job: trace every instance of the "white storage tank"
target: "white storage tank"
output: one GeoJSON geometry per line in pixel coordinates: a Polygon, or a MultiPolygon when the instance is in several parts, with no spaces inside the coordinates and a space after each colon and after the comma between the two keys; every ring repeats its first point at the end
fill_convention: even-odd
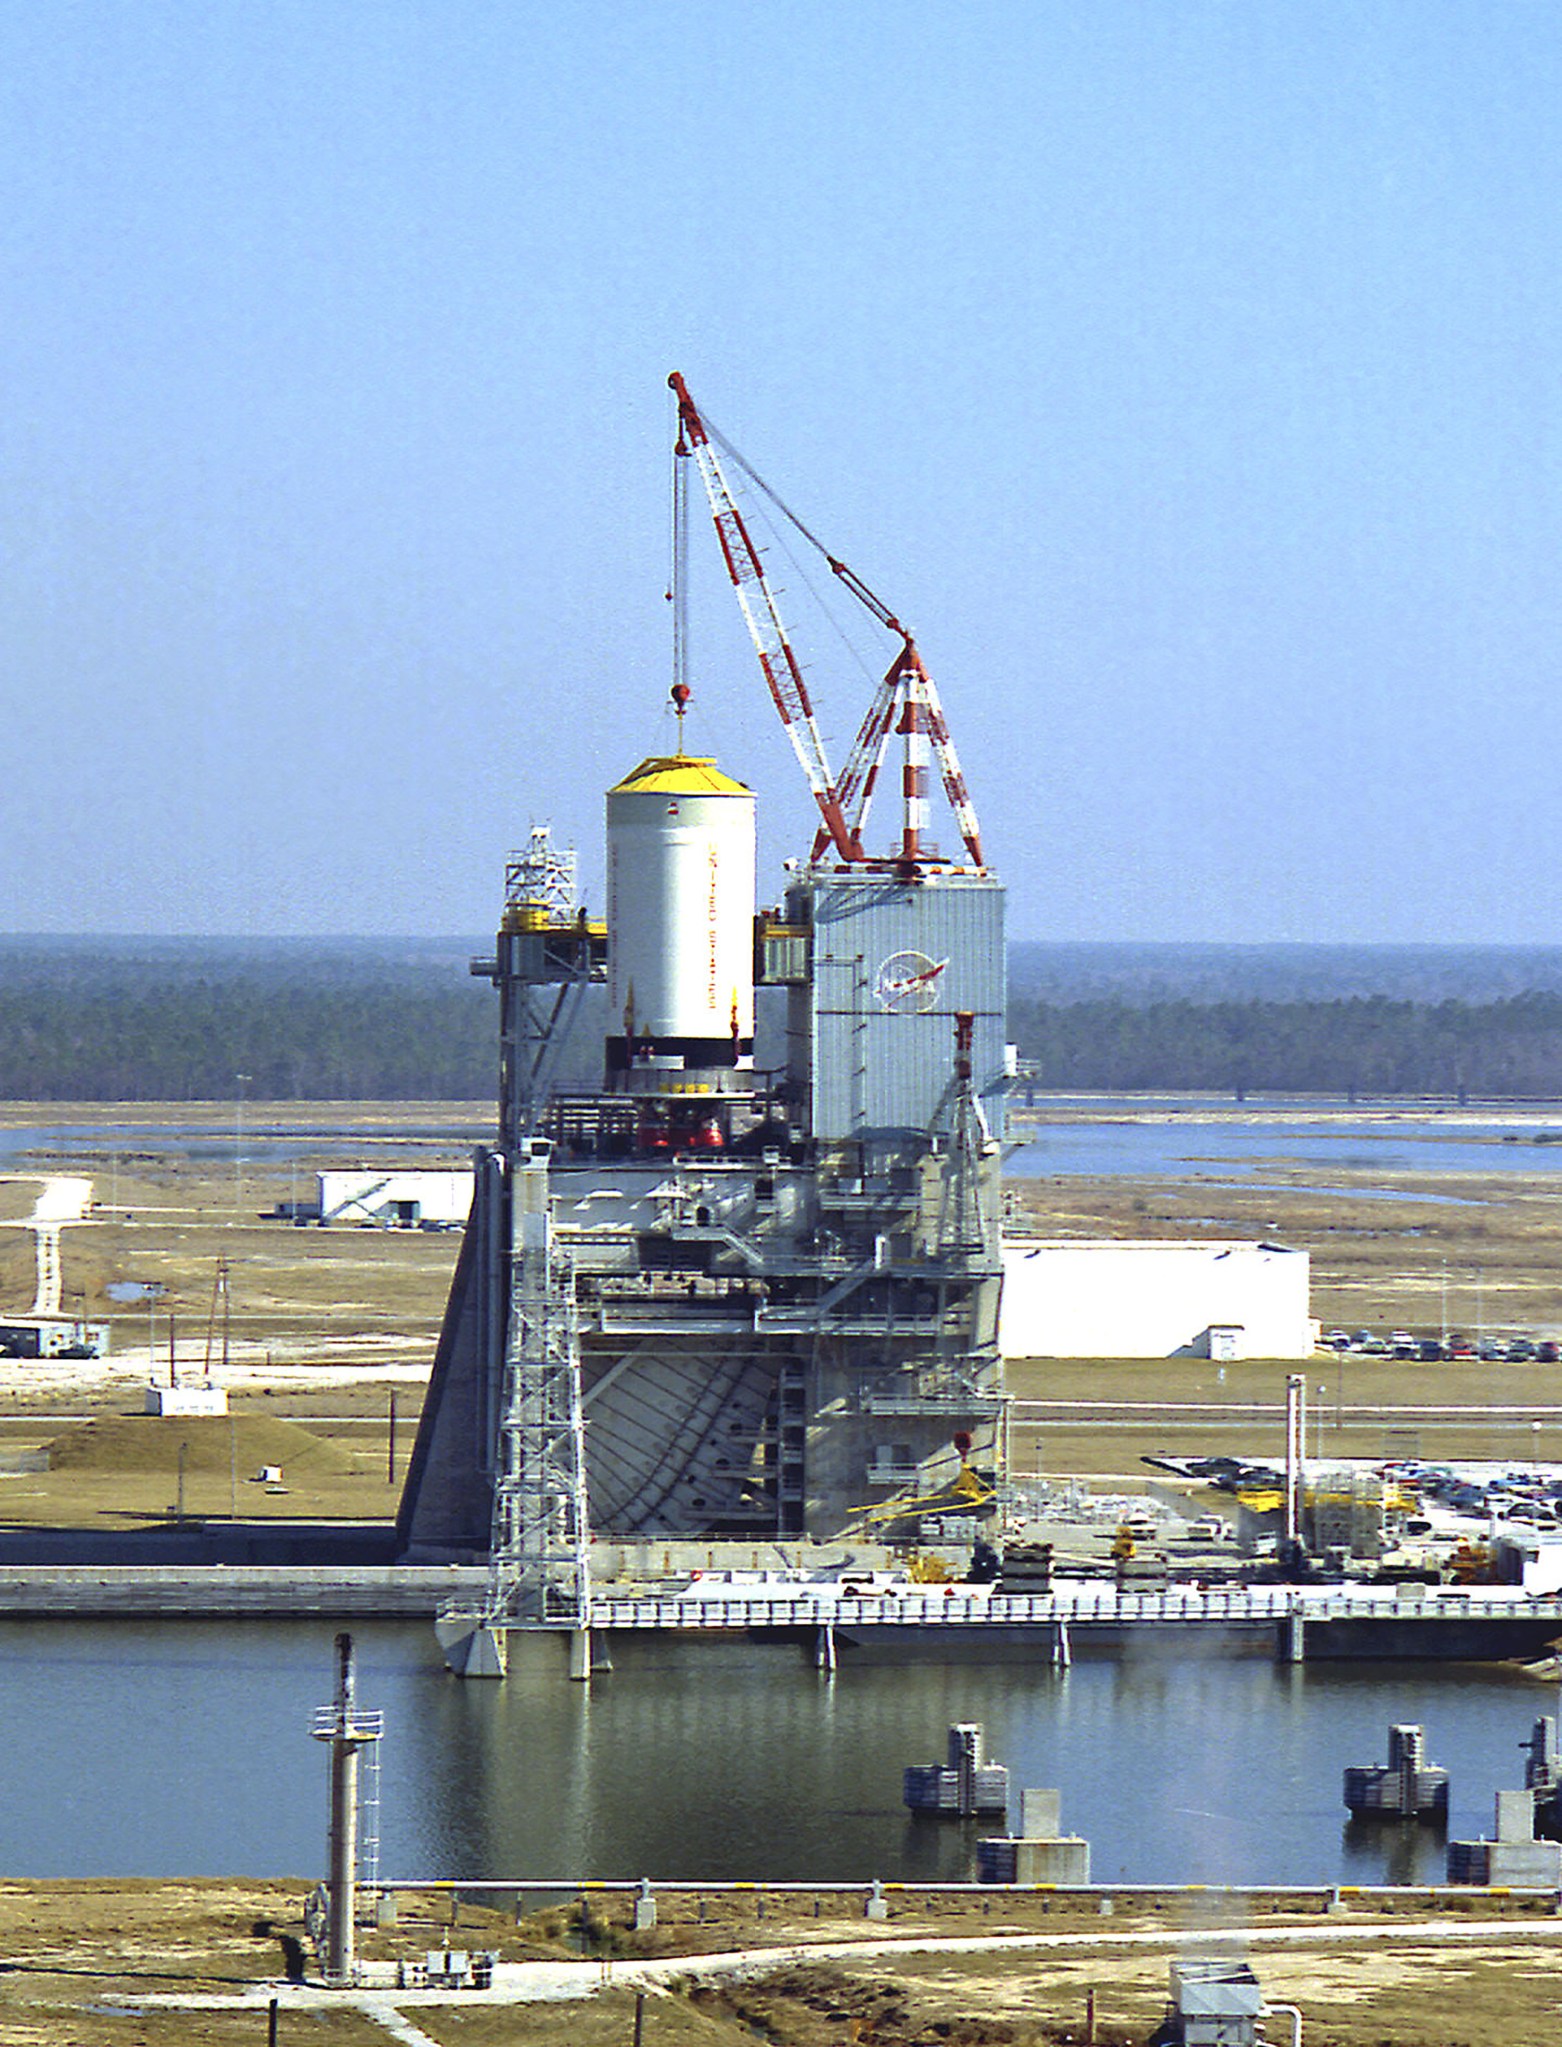
{"type": "Polygon", "coordinates": [[[755,890],[755,800],[752,790],[721,771],[712,758],[681,755],[648,758],[607,793],[608,1069],[610,1083],[640,1091],[679,1090],[681,1075],[699,1076],[699,1086],[720,1087],[722,1075],[752,1069],[754,1023],[752,937],[755,890]]]}

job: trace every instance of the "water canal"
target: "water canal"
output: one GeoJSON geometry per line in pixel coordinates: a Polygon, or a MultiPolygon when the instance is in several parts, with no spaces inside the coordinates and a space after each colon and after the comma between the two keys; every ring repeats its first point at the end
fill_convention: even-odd
{"type": "MultiPolygon", "coordinates": [[[[424,1626],[380,1624],[358,1630],[360,1704],[385,1711],[379,1810],[382,1873],[402,1877],[958,1878],[967,1874],[971,1835],[956,1824],[911,1821],[899,1804],[902,1765],[939,1759],[950,1722],[978,1719],[1012,1783],[1060,1786],[1065,1826],[1091,1840],[1096,1880],[1296,1883],[1442,1880],[1442,1837],[1415,1827],[1362,1832],[1347,1825],[1340,1794],[1344,1766],[1382,1761],[1391,1720],[1422,1721],[1431,1758],[1451,1769],[1453,1832],[1490,1833],[1494,1791],[1522,1783],[1520,1748],[1537,1713],[1556,1710],[1555,1691],[1496,1668],[1426,1664],[1278,1667],[1262,1657],[1138,1654],[1122,1661],[1081,1661],[1062,1674],[1040,1664],[846,1667],[831,1681],[787,1647],[646,1640],[618,1652],[616,1672],[584,1689],[549,1669],[519,1670],[502,1684],[465,1684],[447,1675],[424,1626]]],[[[318,1874],[324,1862],[325,1758],[307,1727],[332,1688],[331,1628],[317,1623],[80,1623],[0,1622],[0,1719],[8,1730],[3,1780],[6,1869],[14,1876],[318,1874]]]]}

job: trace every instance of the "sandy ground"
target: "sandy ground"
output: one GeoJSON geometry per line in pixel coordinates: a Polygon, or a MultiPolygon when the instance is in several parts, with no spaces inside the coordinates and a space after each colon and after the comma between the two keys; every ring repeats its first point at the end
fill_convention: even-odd
{"type": "MultiPolygon", "coordinates": [[[[890,1922],[869,1926],[858,1898],[769,1898],[761,1920],[756,1899],[663,1898],[656,1930],[635,1934],[625,1899],[592,1902],[585,1923],[572,1903],[526,1917],[433,1895],[400,1894],[395,1929],[363,1932],[359,1952],[385,1989],[322,1990],[304,1924],[305,1885],[214,1880],[199,1883],[0,1884],[0,2041],[226,2047],[263,2038],[271,1999],[279,2004],[279,2040],[485,2047],[502,2042],[627,2043],[641,1994],[645,2047],[835,2047],[859,2041],[890,2047],[1004,2047],[1080,2040],[1093,1993],[1099,2047],[1144,2041],[1164,2009],[1168,1960],[1183,1952],[1247,1958],[1270,2002],[1303,2008],[1308,2047],[1538,2047],[1557,2039],[1562,1925],[1549,1910],[1474,1897],[1383,1912],[1356,1905],[1342,1917],[1263,1912],[1232,1925],[1220,1899],[1169,1898],[1107,1921],[1067,1899],[892,1899],[890,1922]],[[494,1992],[397,1992],[387,1986],[392,1964],[447,1945],[499,1953],[494,1992]]],[[[1268,2035],[1287,2039],[1289,2023],[1276,2015],[1268,2035]]]]}

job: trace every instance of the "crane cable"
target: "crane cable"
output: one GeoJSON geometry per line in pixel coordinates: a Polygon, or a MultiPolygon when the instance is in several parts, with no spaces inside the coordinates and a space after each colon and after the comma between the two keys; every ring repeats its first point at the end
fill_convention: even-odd
{"type": "MultiPolygon", "coordinates": [[[[861,727],[843,772],[834,785],[857,843],[861,844],[879,767],[897,710],[898,694],[904,690],[907,713],[931,739],[945,795],[970,858],[979,869],[985,864],[978,820],[933,679],[916,648],[913,635],[861,577],[831,551],[704,413],[700,415],[706,434],[821,555],[833,573],[883,627],[899,636],[903,645],[861,727]]],[[[830,834],[822,829],[815,839],[812,859],[821,858],[830,834]]],[[[909,815],[903,844],[911,852],[915,838],[909,815]]]]}
{"type": "Polygon", "coordinates": [[[688,562],[689,517],[687,479],[689,452],[680,430],[676,438],[672,460],[669,582],[666,597],[672,608],[672,629],[673,683],[675,691],[681,686],[687,691],[690,662],[689,651],[688,562]]]}
{"type": "Polygon", "coordinates": [[[910,644],[913,637],[888,608],[846,564],[832,554],[826,545],[766,481],[721,431],[702,412],[701,416],[709,436],[734,463],[816,550],[825,560],[833,572],[881,624],[900,635],[910,644]]]}

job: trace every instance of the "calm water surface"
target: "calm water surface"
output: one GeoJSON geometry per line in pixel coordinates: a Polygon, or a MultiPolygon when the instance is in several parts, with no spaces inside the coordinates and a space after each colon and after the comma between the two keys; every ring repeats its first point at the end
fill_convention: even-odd
{"type": "MultiPolygon", "coordinates": [[[[734,1643],[629,1645],[590,1689],[566,1682],[557,1665],[515,1672],[502,1684],[464,1684],[446,1675],[426,1627],[390,1623],[358,1630],[360,1704],[385,1711],[380,1810],[383,1872],[404,1877],[633,1876],[779,1879],[966,1876],[973,1828],[908,1819],[899,1802],[902,1765],[941,1759],[949,1723],[983,1721],[991,1758],[1009,1764],[1012,1784],[1061,1786],[1065,1827],[1090,1839],[1097,1880],[1231,1882],[1440,1881],[1443,1842],[1426,1828],[1348,1829],[1340,1798],[1343,1767],[1383,1760],[1391,1720],[1424,1722],[1431,1759],[1451,1768],[1454,1833],[1490,1833],[1495,1790],[1522,1782],[1519,1749],[1536,1714],[1556,1708],[1554,1691],[1488,1668],[1426,1665],[1277,1667],[1264,1658],[1137,1657],[1078,1663],[1064,1674],[1039,1665],[848,1667],[828,1681],[787,1648],[734,1643]]],[[[312,1623],[195,1624],[0,1622],[0,1714],[9,1736],[4,1792],[6,1869],[17,1876],[319,1873],[325,1856],[325,1753],[306,1728],[332,1690],[332,1628],[312,1623]]]]}
{"type": "MultiPolygon", "coordinates": [[[[1544,1119],[1519,1125],[1501,1121],[1452,1123],[1439,1116],[1396,1115],[1392,1121],[1297,1121],[1295,1104],[1250,1105],[1251,1123],[1200,1122],[1198,1106],[1184,1102],[1164,1107],[1169,1120],[1157,1122],[1106,1121],[1052,1122],[1038,1129],[1019,1125],[1026,1138],[1005,1161],[1005,1172],[1019,1176],[1168,1176],[1248,1174],[1289,1162],[1341,1171],[1370,1172],[1554,1174],[1562,1169],[1562,1141],[1535,1142],[1537,1137],[1562,1137],[1562,1108],[1554,1104],[1527,1105],[1526,1114],[1544,1119]]],[[[1123,1117],[1155,1108],[1155,1104],[1123,1102],[1123,1117]]],[[[1231,1111],[1229,1097],[1204,1106],[1231,1111]]]]}
{"type": "MultiPolygon", "coordinates": [[[[1048,1115],[1064,1117],[1032,1132],[1029,1125],[1005,1165],[1015,1175],[1119,1176],[1251,1173],[1286,1161],[1358,1172],[1562,1172],[1562,1103],[1522,1104],[1524,1122],[1460,1120],[1408,1108],[1386,1120],[1306,1121],[1302,1114],[1339,1106],[1325,1100],[1253,1100],[1244,1111],[1250,1122],[1200,1121],[1201,1114],[1231,1115],[1233,1100],[1225,1097],[1121,1098],[1118,1121],[1110,1097],[1080,1098],[1081,1121],[1066,1121],[1068,1098],[1046,1098],[1048,1115]],[[1167,1119],[1149,1123],[1126,1119],[1156,1113],[1167,1119]]],[[[452,1138],[449,1127],[435,1126],[369,1134],[322,1125],[318,1131],[266,1128],[263,1105],[250,1105],[241,1139],[231,1123],[161,1124],[154,1121],[36,1126],[0,1130],[0,1169],[25,1169],[35,1149],[58,1159],[100,1159],[107,1153],[164,1152],[190,1158],[231,1160],[237,1147],[256,1169],[322,1154],[359,1158],[369,1142],[378,1153],[396,1140],[452,1138]]]]}

